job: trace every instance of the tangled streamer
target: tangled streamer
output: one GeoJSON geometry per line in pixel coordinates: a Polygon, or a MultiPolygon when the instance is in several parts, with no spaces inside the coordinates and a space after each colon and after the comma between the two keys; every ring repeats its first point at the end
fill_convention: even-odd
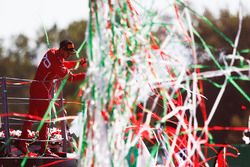
{"type": "MultiPolygon", "coordinates": [[[[87,38],[89,65],[86,82],[82,85],[83,93],[82,98],[83,106],[81,114],[73,121],[71,129],[77,129],[79,140],[79,166],[208,166],[209,161],[213,160],[218,165],[226,165],[226,157],[238,157],[238,150],[231,145],[213,144],[211,130],[221,130],[230,129],[230,127],[209,127],[227,85],[232,84],[249,103],[249,96],[233,79],[231,75],[234,71],[242,78],[249,78],[249,61],[238,54],[237,49],[240,34],[242,17],[239,13],[239,27],[237,35],[234,41],[230,41],[227,37],[216,28],[212,27],[216,32],[227,40],[234,48],[230,55],[222,55],[222,61],[218,62],[208,46],[193,25],[192,15],[196,14],[184,1],[165,1],[159,7],[153,1],[125,0],[106,0],[93,1],[89,0],[89,7],[90,11],[87,34],[87,38]],[[203,81],[217,76],[225,76],[224,82],[220,85],[220,89],[210,112],[206,111],[205,103],[206,99],[203,88],[203,81]],[[215,65],[217,70],[201,72],[195,38],[203,45],[204,54],[208,55],[215,65]],[[239,59],[248,66],[237,66],[233,63],[239,59]],[[197,118],[198,111],[202,114],[202,120],[197,118]],[[213,155],[207,153],[208,148],[213,150],[213,155]],[[215,150],[215,146],[222,148],[215,150]]],[[[244,136],[250,127],[243,127],[234,130],[244,131],[244,136]]],[[[244,140],[249,144],[249,137],[243,136],[244,140]]],[[[211,25],[206,18],[202,17],[207,23],[211,25]]]]}

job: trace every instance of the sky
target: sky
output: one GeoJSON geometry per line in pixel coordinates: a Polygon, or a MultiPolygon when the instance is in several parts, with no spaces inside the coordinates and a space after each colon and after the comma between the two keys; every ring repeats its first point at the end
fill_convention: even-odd
{"type": "Polygon", "coordinates": [[[73,21],[77,21],[83,19],[88,19],[88,0],[1,0],[0,9],[0,19],[1,23],[0,30],[0,38],[7,38],[13,35],[21,33],[27,34],[29,36],[34,36],[39,28],[40,27],[44,26],[49,29],[53,25],[56,23],[59,27],[65,27],[73,21]]]}
{"type": "MultiPolygon", "coordinates": [[[[69,23],[83,19],[88,20],[88,0],[1,0],[0,9],[0,19],[1,23],[0,30],[0,39],[6,39],[10,38],[14,35],[21,33],[25,34],[29,37],[34,37],[39,28],[43,26],[48,29],[56,23],[59,28],[65,28],[69,23]]],[[[228,9],[236,13],[238,7],[239,1],[243,2],[243,11],[249,13],[250,9],[249,0],[188,0],[194,4],[192,7],[199,12],[203,12],[206,7],[211,10],[216,14],[218,14],[219,9],[228,9]]],[[[160,0],[154,0],[160,4],[160,0]]]]}

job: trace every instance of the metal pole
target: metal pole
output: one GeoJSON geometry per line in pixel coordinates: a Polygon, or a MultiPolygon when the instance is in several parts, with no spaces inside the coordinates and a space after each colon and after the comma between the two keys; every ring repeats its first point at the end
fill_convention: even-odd
{"type": "Polygon", "coordinates": [[[6,78],[4,77],[0,80],[2,80],[2,97],[3,111],[6,116],[2,117],[3,123],[4,121],[3,127],[4,125],[5,139],[5,152],[8,156],[9,155],[11,151],[10,142],[11,142],[10,139],[9,125],[8,112],[8,104],[7,93],[6,78]]]}
{"type": "MultiPolygon", "coordinates": [[[[67,143],[68,139],[67,132],[66,124],[66,120],[62,120],[61,123],[61,129],[63,141],[63,146],[62,144],[63,148],[63,152],[67,152],[67,143]]],[[[59,102],[60,106],[60,110],[62,110],[61,115],[63,117],[65,117],[64,107],[63,100],[63,91],[61,91],[60,94],[60,104],[59,102]]],[[[58,82],[59,86],[61,83],[59,80],[58,82]]]]}

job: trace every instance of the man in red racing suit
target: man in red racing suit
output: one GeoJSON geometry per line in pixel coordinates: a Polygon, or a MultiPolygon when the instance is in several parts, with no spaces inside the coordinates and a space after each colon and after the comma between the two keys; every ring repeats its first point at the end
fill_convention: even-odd
{"type": "MultiPolygon", "coordinates": [[[[53,80],[58,79],[64,79],[68,75],[67,80],[72,82],[77,81],[83,80],[85,77],[85,73],[74,74],[69,70],[74,67],[78,61],[64,61],[71,55],[75,54],[74,44],[69,40],[63,40],[60,44],[60,49],[53,48],[47,51],[40,63],[37,70],[34,80],[31,84],[30,91],[29,115],[33,116],[37,116],[43,118],[43,117],[47,110],[52,97],[53,84],[53,80]]],[[[26,154],[30,156],[36,156],[36,153],[29,152],[26,141],[22,140],[18,142],[18,146],[19,150],[26,154]]],[[[50,151],[46,146],[48,142],[41,142],[40,154],[46,156],[59,157],[50,151]]],[[[44,124],[39,132],[39,140],[48,140],[48,123],[44,123],[44,124]]],[[[23,139],[28,139],[28,132],[32,127],[32,122],[25,121],[24,124],[21,137],[23,139]]],[[[86,59],[80,59],[80,65],[86,66],[86,59]]]]}

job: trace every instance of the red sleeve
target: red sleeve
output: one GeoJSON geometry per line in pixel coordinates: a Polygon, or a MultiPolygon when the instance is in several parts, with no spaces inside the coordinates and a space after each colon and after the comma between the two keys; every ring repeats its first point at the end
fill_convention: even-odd
{"type": "Polygon", "coordinates": [[[66,68],[70,69],[76,66],[77,61],[64,61],[63,64],[66,68]]]}
{"type": "Polygon", "coordinates": [[[86,75],[87,74],[83,73],[74,74],[70,72],[69,73],[68,81],[72,82],[76,81],[80,81],[84,79],[85,79],[86,75]]]}
{"type": "Polygon", "coordinates": [[[78,81],[85,79],[86,75],[87,74],[83,73],[74,74],[68,69],[64,66],[62,65],[63,66],[59,66],[57,70],[55,71],[57,71],[57,75],[59,75],[59,77],[63,79],[65,76],[66,78],[67,73],[69,75],[67,80],[71,82],[78,81]]]}
{"type": "Polygon", "coordinates": [[[60,77],[58,78],[62,78],[61,79],[65,77],[65,76],[71,71],[62,64],[58,64],[54,69],[55,76],[56,75],[60,77]]]}
{"type": "Polygon", "coordinates": [[[71,82],[83,80],[85,78],[86,74],[84,73],[73,74],[69,69],[68,67],[73,66],[76,64],[74,61],[63,61],[63,59],[56,59],[56,56],[54,61],[53,71],[54,75],[58,77],[55,77],[59,79],[63,79],[68,75],[69,75],[67,80],[71,82]]]}

